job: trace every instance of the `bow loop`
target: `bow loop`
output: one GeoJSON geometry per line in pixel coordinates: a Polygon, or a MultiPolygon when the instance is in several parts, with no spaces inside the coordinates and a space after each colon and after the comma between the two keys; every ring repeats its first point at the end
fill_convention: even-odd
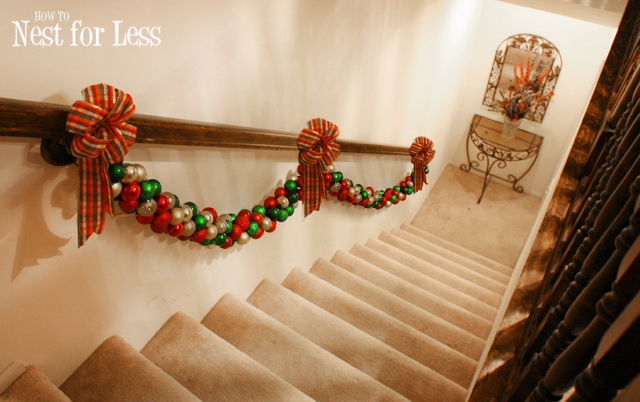
{"type": "Polygon", "coordinates": [[[335,161],[339,154],[340,150],[340,145],[335,142],[340,133],[338,126],[324,119],[317,118],[307,122],[307,128],[302,130],[297,141],[297,146],[299,150],[299,162],[302,166],[303,186],[303,201],[305,208],[305,216],[320,208],[321,198],[326,198],[323,171],[335,161]]]}
{"type": "Polygon", "coordinates": [[[411,160],[414,166],[414,186],[416,191],[420,191],[426,182],[426,176],[425,169],[429,164],[435,155],[435,151],[433,148],[433,142],[429,139],[425,137],[417,137],[411,145],[409,149],[409,153],[411,156],[411,160]]]}
{"type": "Polygon", "coordinates": [[[75,135],[71,143],[71,153],[79,159],[79,170],[81,185],[78,212],[79,247],[83,245],[92,233],[101,233],[104,222],[104,210],[113,214],[112,197],[107,171],[107,165],[122,161],[135,141],[137,129],[125,121],[136,111],[131,95],[105,84],[97,84],[86,88],[82,92],[84,99],[74,103],[67,117],[66,130],[75,135]],[[107,201],[105,206],[103,202],[104,197],[107,201]]]}

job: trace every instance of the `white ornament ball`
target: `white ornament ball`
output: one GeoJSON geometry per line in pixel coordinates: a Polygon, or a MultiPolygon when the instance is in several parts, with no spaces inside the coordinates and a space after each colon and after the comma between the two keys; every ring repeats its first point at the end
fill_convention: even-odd
{"type": "Polygon", "coordinates": [[[134,165],[128,164],[124,164],[123,166],[125,171],[122,180],[123,183],[128,183],[135,182],[137,178],[137,170],[134,165]]]}
{"type": "Polygon", "coordinates": [[[287,197],[285,196],[281,196],[277,198],[277,201],[279,205],[281,208],[285,208],[289,206],[289,201],[287,197]]]}
{"type": "Polygon", "coordinates": [[[120,182],[116,182],[111,185],[112,195],[113,198],[115,198],[119,196],[122,190],[122,183],[120,182]]]}
{"type": "Polygon", "coordinates": [[[135,167],[137,174],[136,181],[140,182],[146,180],[147,178],[147,172],[143,165],[137,164],[133,164],[134,168],[135,167]]]}
{"type": "Polygon", "coordinates": [[[179,207],[175,207],[170,209],[171,217],[170,224],[175,226],[184,222],[184,212],[183,208],[179,207]]]}
{"type": "Polygon", "coordinates": [[[211,240],[213,240],[218,234],[218,230],[216,226],[215,225],[211,225],[206,228],[207,230],[207,234],[206,239],[211,240]]]}
{"type": "Polygon", "coordinates": [[[183,218],[183,222],[188,222],[192,220],[193,216],[193,210],[188,205],[184,205],[180,208],[182,208],[184,216],[183,218]]]}
{"type": "Polygon", "coordinates": [[[227,231],[228,225],[226,220],[222,219],[219,217],[215,222],[214,226],[217,228],[218,232],[219,233],[223,233],[227,231]]]}
{"type": "Polygon", "coordinates": [[[153,198],[139,203],[137,210],[137,213],[142,216],[146,216],[145,217],[153,215],[156,211],[157,207],[157,205],[154,199],[153,198]]]}
{"type": "Polygon", "coordinates": [[[236,241],[237,243],[242,244],[246,244],[251,239],[248,233],[246,232],[242,232],[242,233],[238,239],[236,241]]]}
{"type": "Polygon", "coordinates": [[[182,224],[184,228],[182,233],[181,236],[189,237],[195,233],[196,229],[196,227],[195,222],[191,221],[189,221],[182,224]]]}

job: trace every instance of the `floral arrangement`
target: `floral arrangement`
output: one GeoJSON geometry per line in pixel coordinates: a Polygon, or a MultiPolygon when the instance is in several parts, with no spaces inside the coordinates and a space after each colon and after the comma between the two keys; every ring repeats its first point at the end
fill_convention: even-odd
{"type": "Polygon", "coordinates": [[[501,90],[500,93],[502,100],[497,101],[491,106],[491,110],[499,112],[513,121],[518,121],[526,116],[530,110],[535,110],[539,104],[551,98],[555,93],[542,94],[543,85],[551,69],[551,65],[545,69],[543,64],[539,65],[536,71],[532,71],[532,63],[529,58],[525,64],[523,61],[514,66],[514,74],[513,85],[508,88],[508,92],[501,90]]]}

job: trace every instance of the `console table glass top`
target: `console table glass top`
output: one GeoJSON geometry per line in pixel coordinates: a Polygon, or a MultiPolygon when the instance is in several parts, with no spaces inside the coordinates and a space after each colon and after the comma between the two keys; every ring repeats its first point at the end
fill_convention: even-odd
{"type": "Polygon", "coordinates": [[[481,201],[487,186],[494,177],[512,184],[514,190],[521,193],[524,188],[518,183],[530,170],[536,161],[543,138],[533,133],[518,129],[513,138],[507,138],[502,135],[503,123],[478,115],[474,115],[467,138],[466,150],[467,154],[467,164],[463,164],[459,167],[465,171],[475,170],[484,174],[483,188],[477,203],[481,201]],[[522,161],[524,165],[524,172],[520,167],[520,172],[510,173],[505,171],[506,175],[498,175],[494,169],[505,170],[509,163],[522,161]]]}

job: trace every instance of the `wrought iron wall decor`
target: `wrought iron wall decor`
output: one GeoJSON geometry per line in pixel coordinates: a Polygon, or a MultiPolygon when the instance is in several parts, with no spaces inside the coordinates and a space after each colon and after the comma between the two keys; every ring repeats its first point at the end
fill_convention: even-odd
{"type": "MultiPolygon", "coordinates": [[[[553,93],[562,65],[561,57],[557,48],[548,40],[539,36],[531,34],[517,34],[507,38],[497,47],[482,105],[493,106],[499,101],[507,97],[510,89],[514,87],[516,78],[522,79],[522,75],[518,76],[518,71],[525,70],[530,63],[531,76],[527,79],[532,82],[541,83],[535,92],[542,96],[547,96],[553,93]]],[[[524,117],[535,122],[542,122],[548,105],[548,98],[536,103],[534,107],[530,108],[524,117]]]]}

